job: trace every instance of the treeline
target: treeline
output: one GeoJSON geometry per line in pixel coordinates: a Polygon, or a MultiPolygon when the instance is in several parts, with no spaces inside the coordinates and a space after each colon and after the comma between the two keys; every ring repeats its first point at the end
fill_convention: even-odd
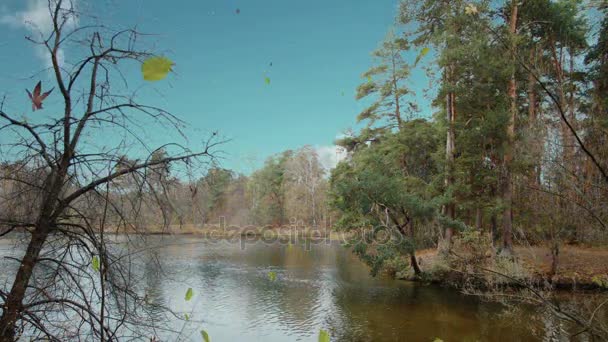
{"type": "Polygon", "coordinates": [[[133,208],[127,212],[137,212],[139,225],[142,222],[169,225],[192,225],[199,228],[205,225],[217,225],[221,222],[227,225],[243,226],[270,226],[275,227],[291,225],[310,227],[326,227],[330,215],[326,198],[328,182],[326,172],[315,149],[310,146],[305,146],[297,150],[291,150],[269,157],[261,168],[249,175],[245,175],[216,165],[210,166],[202,177],[188,181],[174,175],[170,164],[155,169],[154,175],[147,177],[147,185],[138,184],[137,176],[123,179],[116,183],[112,196],[122,196],[121,203],[131,203],[127,198],[146,196],[151,197],[151,201],[144,202],[154,204],[138,212],[133,208]]]}
{"type": "Polygon", "coordinates": [[[607,240],[608,200],[608,36],[607,3],[558,0],[450,2],[403,0],[400,5],[397,25],[374,53],[375,64],[361,76],[365,81],[357,88],[357,98],[370,105],[358,115],[357,121],[366,123],[365,128],[337,142],[349,151],[350,158],[332,171],[330,183],[330,202],[342,214],[338,226],[347,230],[388,227],[389,233],[403,237],[393,244],[360,241],[354,248],[357,253],[376,268],[400,255],[409,255],[417,274],[415,250],[438,245],[449,251],[456,237],[471,237],[473,232],[489,233],[494,250],[500,255],[512,257],[514,240],[548,245],[552,256],[552,274],[557,271],[561,246],[565,243],[605,244],[607,240]],[[412,73],[416,68],[426,72],[430,86],[412,89],[412,73]],[[422,110],[419,101],[423,93],[434,94],[431,111],[422,110]]]}
{"type": "MultiPolygon", "coordinates": [[[[238,226],[267,226],[276,227],[292,225],[303,227],[327,227],[330,214],[326,198],[328,183],[327,171],[321,163],[315,149],[309,145],[296,150],[289,150],[269,157],[261,167],[250,175],[246,175],[215,165],[208,168],[203,176],[197,179],[183,180],[189,177],[178,177],[179,170],[172,170],[171,164],[156,167],[153,172],[145,177],[146,184],[141,184],[144,177],[132,176],[119,179],[110,190],[111,196],[118,196],[114,200],[127,205],[140,202],[135,198],[148,197],[149,206],[142,208],[131,208],[125,211],[133,213],[138,224],[189,225],[200,228],[206,225],[217,225],[221,223],[238,226]]],[[[165,152],[159,151],[150,158],[162,158],[165,152]]]]}
{"type": "MultiPolygon", "coordinates": [[[[265,226],[275,227],[288,226],[327,228],[331,225],[331,213],[326,199],[328,186],[328,171],[321,163],[315,149],[309,145],[299,149],[286,151],[267,158],[263,166],[248,176],[213,164],[206,169],[203,176],[197,179],[188,176],[193,170],[176,169],[171,163],[161,163],[144,172],[137,172],[119,177],[93,195],[85,196],[74,204],[73,209],[86,214],[92,218],[108,216],[105,223],[109,230],[126,228],[132,230],[140,227],[142,232],[166,229],[177,232],[184,226],[191,226],[190,231],[202,228],[206,225],[265,226]],[[106,197],[115,205],[105,209],[103,204],[106,197]]],[[[1,164],[0,200],[1,222],[26,222],[28,214],[38,206],[45,177],[44,169],[35,166],[34,161],[1,164]]],[[[113,161],[113,170],[127,169],[141,160],[133,160],[123,155],[113,161]]],[[[147,160],[153,162],[167,158],[167,152],[161,149],[151,154],[147,160]]]]}

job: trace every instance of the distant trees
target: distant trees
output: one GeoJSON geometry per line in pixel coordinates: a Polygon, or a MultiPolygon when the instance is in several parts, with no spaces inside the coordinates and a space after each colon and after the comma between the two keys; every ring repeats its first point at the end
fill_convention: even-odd
{"type": "Polygon", "coordinates": [[[270,158],[266,161],[263,167],[252,174],[247,184],[250,201],[251,215],[253,223],[263,225],[277,225],[298,224],[308,226],[320,226],[327,214],[327,210],[325,198],[326,194],[326,184],[325,171],[320,162],[316,152],[311,146],[305,146],[296,151],[286,151],[270,158]]]}
{"type": "MultiPolygon", "coordinates": [[[[207,225],[218,225],[223,219],[225,224],[241,226],[253,225],[286,226],[295,224],[308,227],[327,227],[331,214],[327,203],[328,173],[320,161],[316,150],[309,145],[294,151],[286,151],[270,157],[261,168],[248,175],[241,174],[212,163],[206,168],[201,168],[203,174],[199,178],[179,177],[173,170],[166,151],[162,149],[152,152],[145,162],[151,162],[154,166],[144,172],[126,174],[111,181],[107,194],[116,210],[109,210],[105,222],[113,231],[130,232],[149,229],[159,233],[163,227],[176,232],[187,226],[189,230],[207,225]]],[[[30,212],[38,193],[23,183],[26,179],[38,180],[40,169],[18,163],[6,163],[0,169],[3,173],[0,186],[0,203],[7,217],[14,219],[30,212]]],[[[125,172],[142,162],[118,154],[110,163],[113,172],[125,172]]]]}
{"type": "Polygon", "coordinates": [[[287,223],[285,208],[285,175],[287,162],[293,155],[293,151],[286,151],[282,153],[268,158],[262,168],[254,172],[251,177],[251,182],[247,185],[251,200],[252,216],[255,223],[263,225],[281,225],[287,223]]]}
{"type": "MultiPolygon", "coordinates": [[[[212,163],[199,179],[181,179],[171,173],[170,164],[158,166],[150,170],[147,179],[136,175],[122,177],[113,183],[111,196],[124,207],[129,207],[136,216],[141,225],[160,226],[172,225],[177,226],[193,225],[197,227],[207,224],[218,225],[222,220],[229,225],[287,226],[295,224],[302,227],[327,227],[331,214],[327,203],[328,175],[326,168],[322,165],[315,149],[308,145],[294,151],[290,150],[269,157],[261,167],[250,175],[240,174],[212,163]],[[143,197],[158,204],[158,206],[143,205],[134,210],[135,200],[143,197]]],[[[116,164],[117,170],[137,163],[122,156],[116,164]]],[[[150,160],[156,160],[167,152],[160,151],[152,154],[150,160]]]]}
{"type": "Polygon", "coordinates": [[[326,215],[326,203],[325,199],[327,188],[327,183],[325,177],[326,172],[319,160],[317,152],[310,146],[305,146],[297,150],[287,163],[285,173],[286,211],[287,217],[291,220],[315,227],[325,223],[323,221],[326,215]]]}

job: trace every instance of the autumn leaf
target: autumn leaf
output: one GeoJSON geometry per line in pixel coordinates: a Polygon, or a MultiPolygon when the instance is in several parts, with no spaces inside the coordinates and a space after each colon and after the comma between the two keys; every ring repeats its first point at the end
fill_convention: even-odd
{"type": "Polygon", "coordinates": [[[100,266],[100,262],[98,256],[93,256],[91,264],[92,264],[92,268],[97,272],[99,272],[100,266]]]}
{"type": "Polygon", "coordinates": [[[201,330],[201,335],[204,341],[205,342],[210,342],[210,338],[208,334],[205,330],[201,330]]]}
{"type": "Polygon", "coordinates": [[[188,289],[185,295],[185,299],[186,301],[190,301],[191,300],[193,296],[193,292],[192,288],[188,288],[188,289]]]}
{"type": "Polygon", "coordinates": [[[325,330],[321,329],[319,332],[318,341],[321,342],[330,342],[330,337],[329,333],[325,330]]]}
{"type": "Polygon", "coordinates": [[[414,65],[417,65],[418,63],[430,50],[428,47],[426,47],[422,49],[420,53],[416,58],[414,65]]]}
{"type": "Polygon", "coordinates": [[[158,81],[164,79],[171,70],[172,72],[173,61],[165,57],[151,57],[144,61],[141,68],[142,73],[144,80],[151,81],[158,81]]]}

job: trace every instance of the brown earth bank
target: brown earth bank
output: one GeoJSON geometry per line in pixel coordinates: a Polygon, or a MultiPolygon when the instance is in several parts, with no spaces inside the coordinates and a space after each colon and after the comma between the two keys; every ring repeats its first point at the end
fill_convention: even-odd
{"type": "MultiPolygon", "coordinates": [[[[525,282],[537,284],[549,284],[553,289],[574,290],[593,290],[608,291],[608,248],[567,245],[560,249],[558,270],[554,276],[550,274],[552,258],[548,247],[540,246],[515,246],[514,251],[514,263],[522,267],[515,277],[525,282]]],[[[418,279],[429,279],[433,282],[442,283],[448,285],[456,285],[466,277],[461,269],[454,269],[449,266],[449,261],[438,253],[437,249],[424,249],[416,252],[422,271],[432,274],[430,278],[423,278],[418,279]],[[439,278],[436,274],[437,269],[442,270],[439,278]]],[[[510,272],[500,268],[499,272],[509,274],[510,272]]],[[[492,271],[492,266],[485,266],[492,271]]],[[[511,285],[517,285],[514,281],[511,285]]]]}

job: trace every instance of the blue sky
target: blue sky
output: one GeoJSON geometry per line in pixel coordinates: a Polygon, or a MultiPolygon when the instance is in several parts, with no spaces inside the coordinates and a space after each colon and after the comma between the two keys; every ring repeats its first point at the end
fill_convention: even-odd
{"type": "MultiPolygon", "coordinates": [[[[356,128],[355,117],[365,105],[354,100],[356,86],[363,81],[360,76],[372,63],[371,53],[391,28],[397,10],[398,0],[178,0],[170,1],[148,0],[113,0],[91,1],[77,0],[81,9],[97,14],[109,26],[137,26],[143,32],[158,33],[154,44],[176,62],[175,71],[167,80],[145,85],[136,72],[131,75],[133,83],[147,87],[139,101],[161,105],[190,124],[189,136],[217,130],[231,141],[221,148],[226,152],[223,166],[247,173],[271,154],[308,144],[318,147],[321,153],[331,155],[333,142],[338,134],[351,127],[356,128]],[[271,81],[269,86],[263,80],[267,76],[271,81]]],[[[0,93],[6,95],[14,109],[28,103],[23,87],[33,87],[32,80],[23,80],[45,66],[38,52],[23,39],[29,30],[18,23],[27,13],[32,14],[43,0],[3,0],[0,10],[0,28],[3,32],[0,44],[0,93]]],[[[149,135],[160,142],[165,137],[163,131],[153,130],[149,135]]],[[[49,98],[49,106],[53,106],[53,99],[49,98]]],[[[66,60],[71,58],[68,50],[66,60]]]]}

